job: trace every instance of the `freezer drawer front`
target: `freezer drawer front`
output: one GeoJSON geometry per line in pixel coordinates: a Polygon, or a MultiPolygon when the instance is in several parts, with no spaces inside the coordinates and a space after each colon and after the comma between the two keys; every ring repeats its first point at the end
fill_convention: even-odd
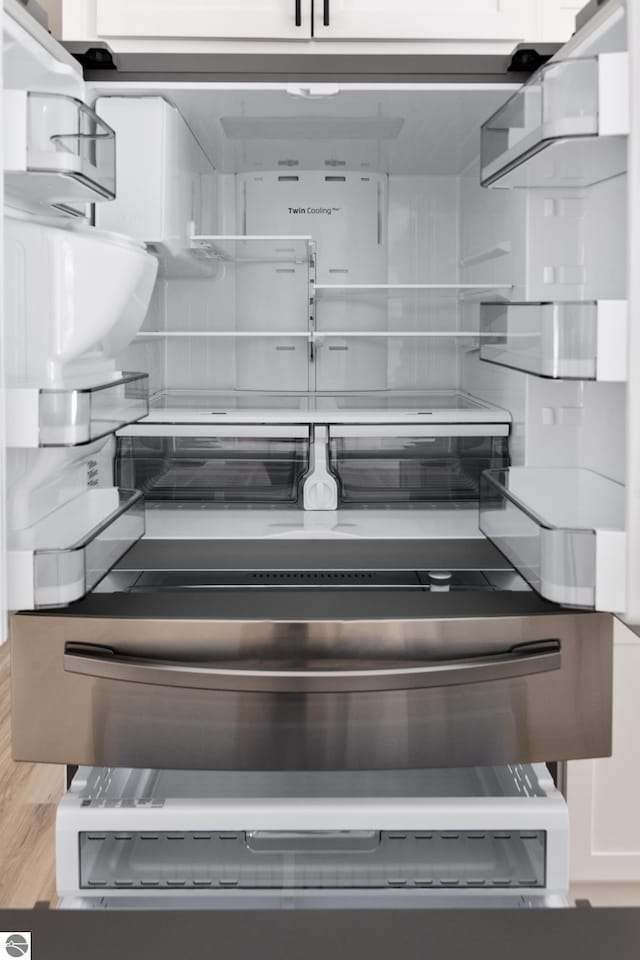
{"type": "Polygon", "coordinates": [[[113,619],[17,615],[12,623],[13,749],[15,759],[56,763],[185,769],[400,769],[559,760],[609,755],[611,743],[612,618],[606,614],[587,614],[468,619],[313,621],[305,622],[113,619]]]}

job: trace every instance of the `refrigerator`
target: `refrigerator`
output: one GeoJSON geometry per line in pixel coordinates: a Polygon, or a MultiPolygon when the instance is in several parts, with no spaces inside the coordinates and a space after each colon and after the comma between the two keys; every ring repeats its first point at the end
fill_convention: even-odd
{"type": "Polygon", "coordinates": [[[310,906],[545,906],[564,904],[568,887],[567,807],[545,764],[610,754],[613,619],[640,622],[637,574],[640,563],[639,338],[634,320],[638,239],[637,12],[620,0],[609,0],[530,75],[462,57],[446,73],[403,74],[402,57],[379,57],[373,71],[317,80],[300,68],[265,80],[263,64],[245,57],[240,79],[198,68],[183,55],[167,66],[86,71],[16,0],[6,0],[3,19],[4,281],[4,606],[11,621],[14,758],[79,767],[58,813],[58,890],[71,905],[310,906]]]}

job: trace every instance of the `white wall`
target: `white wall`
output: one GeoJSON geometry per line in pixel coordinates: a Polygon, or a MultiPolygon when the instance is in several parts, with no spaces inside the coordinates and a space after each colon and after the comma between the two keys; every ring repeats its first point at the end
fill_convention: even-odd
{"type": "MultiPolygon", "coordinates": [[[[457,212],[458,201],[457,178],[442,176],[390,176],[389,182],[388,245],[388,283],[453,283],[457,281],[459,252],[458,245],[457,212]]],[[[458,378],[456,342],[445,338],[425,338],[389,344],[389,387],[435,389],[456,387],[458,378]]],[[[389,327],[401,330],[410,330],[418,327],[434,331],[456,331],[458,312],[455,297],[442,302],[435,297],[421,297],[412,303],[391,302],[389,312],[389,327]]]]}
{"type": "Polygon", "coordinates": [[[48,14],[49,18],[49,28],[51,32],[58,39],[61,35],[62,0],[38,0],[38,2],[48,14]]]}
{"type": "MultiPolygon", "coordinates": [[[[626,237],[626,178],[619,177],[585,190],[482,190],[474,173],[461,179],[460,223],[462,259],[509,242],[512,253],[462,268],[461,275],[465,282],[511,281],[514,285],[513,298],[531,301],[609,299],[626,297],[625,241],[626,237]]],[[[625,469],[625,388],[623,384],[547,380],[481,362],[477,351],[461,350],[461,383],[466,390],[490,402],[508,408],[513,415],[512,446],[513,463],[540,466],[582,466],[623,482],[625,469]]],[[[462,323],[475,330],[478,322],[478,308],[465,307],[462,323]]]]}
{"type": "MultiPolygon", "coordinates": [[[[290,340],[298,352],[274,354],[274,342],[212,338],[174,338],[163,341],[137,341],[121,362],[127,369],[149,369],[153,391],[167,387],[179,390],[228,390],[234,387],[307,390],[305,341],[290,340]]],[[[298,329],[298,313],[302,330],[307,326],[307,293],[292,277],[291,294],[295,302],[292,316],[287,318],[260,265],[237,267],[226,263],[217,275],[209,278],[161,277],[143,329],[150,330],[228,330],[252,328],[258,323],[265,329],[298,329]],[[244,305],[251,305],[256,317],[236,315],[239,291],[244,305]]],[[[388,265],[370,264],[370,282],[413,283],[456,283],[458,270],[458,185],[456,177],[391,176],[388,191],[388,265]]],[[[394,340],[375,339],[371,349],[383,348],[381,384],[394,389],[449,389],[458,387],[457,349],[455,339],[437,338],[394,340]]],[[[412,300],[390,300],[371,303],[371,329],[380,326],[380,309],[384,310],[384,327],[397,330],[422,329],[456,332],[459,312],[455,296],[441,302],[438,298],[422,297],[412,300]]],[[[220,232],[236,232],[234,176],[220,176],[218,203],[220,232]]],[[[343,321],[350,330],[368,326],[367,301],[355,307],[345,304],[343,321]]],[[[343,379],[349,390],[358,386],[358,361],[353,370],[347,370],[343,379]]],[[[352,350],[345,360],[359,359],[363,353],[352,350]]],[[[356,261],[362,251],[354,251],[356,261]]]]}
{"type": "MultiPolygon", "coordinates": [[[[480,187],[478,170],[474,167],[459,182],[461,282],[468,283],[516,284],[516,290],[523,290],[526,276],[525,246],[523,240],[526,228],[526,195],[522,192],[484,189],[480,187]],[[478,262],[467,262],[481,255],[488,257],[478,262]],[[509,253],[499,253],[506,246],[511,248],[509,253]]],[[[490,403],[509,410],[512,416],[511,449],[512,463],[519,464],[526,463],[526,439],[525,432],[528,377],[522,373],[480,361],[478,342],[464,340],[459,347],[459,381],[464,390],[490,403]]],[[[462,308],[461,323],[463,329],[479,330],[479,303],[471,302],[462,308]]]]}

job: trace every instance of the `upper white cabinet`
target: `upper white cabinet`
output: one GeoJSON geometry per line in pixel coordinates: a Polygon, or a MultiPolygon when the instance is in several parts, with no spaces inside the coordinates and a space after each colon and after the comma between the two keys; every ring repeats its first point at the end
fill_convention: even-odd
{"type": "Polygon", "coordinates": [[[307,41],[307,49],[313,49],[313,41],[329,42],[360,41],[471,42],[477,50],[481,43],[565,42],[573,33],[575,16],[584,0],[313,0],[230,0],[60,0],[62,15],[62,40],[105,40],[117,51],[122,40],[161,41],[290,40],[307,41]]]}
{"type": "Polygon", "coordinates": [[[153,37],[239,39],[304,39],[310,36],[310,0],[121,0],[120,0],[95,0],[96,34],[100,37],[153,37]]]}
{"type": "Polygon", "coordinates": [[[523,41],[532,37],[536,27],[536,4],[528,0],[392,0],[316,0],[314,7],[314,36],[319,39],[411,40],[447,39],[506,40],[523,41]]]}
{"type": "Polygon", "coordinates": [[[577,14],[586,4],[586,0],[538,0],[539,14],[539,26],[536,34],[532,39],[548,42],[564,42],[569,39],[575,30],[575,19],[577,14]]]}

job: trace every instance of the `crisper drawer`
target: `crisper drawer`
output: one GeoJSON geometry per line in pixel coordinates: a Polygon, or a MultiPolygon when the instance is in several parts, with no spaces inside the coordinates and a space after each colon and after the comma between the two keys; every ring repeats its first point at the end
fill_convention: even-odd
{"type": "Polygon", "coordinates": [[[128,429],[118,437],[117,476],[134,480],[148,502],[194,502],[210,504],[269,503],[283,506],[297,504],[302,480],[309,467],[309,430],[308,426],[266,427],[209,427],[142,424],[128,429]]]}
{"type": "MultiPolygon", "coordinates": [[[[175,618],[111,618],[19,614],[12,621],[13,747],[15,759],[61,763],[185,769],[297,770],[400,769],[555,760],[608,755],[611,743],[612,618],[608,615],[567,613],[527,616],[477,616],[425,619],[367,619],[368,593],[360,596],[361,619],[340,619],[340,598],[324,592],[321,608],[335,611],[332,619],[286,620],[291,601],[287,594],[262,597],[246,588],[212,595],[211,608],[236,613],[224,619],[189,618],[206,598],[186,592],[172,594],[175,618]],[[34,719],[34,702],[47,723],[34,719]]],[[[158,608],[152,596],[132,599],[152,611],[158,608]]],[[[408,595],[404,609],[411,610],[417,602],[408,595]]]]}
{"type": "Polygon", "coordinates": [[[407,428],[376,426],[331,426],[330,431],[330,467],[338,480],[341,500],[346,504],[471,501],[478,501],[480,476],[485,469],[509,466],[507,426],[503,424],[457,424],[407,428]]]}
{"type": "Polygon", "coordinates": [[[339,894],[357,901],[415,905],[416,898],[428,902],[429,895],[455,892],[459,896],[566,894],[568,883],[568,819],[566,805],[543,764],[425,771],[338,773],[209,773],[143,769],[81,768],[60,804],[57,819],[58,892],[64,896],[151,896],[208,897],[232,901],[286,894],[309,898],[339,894]]]}

